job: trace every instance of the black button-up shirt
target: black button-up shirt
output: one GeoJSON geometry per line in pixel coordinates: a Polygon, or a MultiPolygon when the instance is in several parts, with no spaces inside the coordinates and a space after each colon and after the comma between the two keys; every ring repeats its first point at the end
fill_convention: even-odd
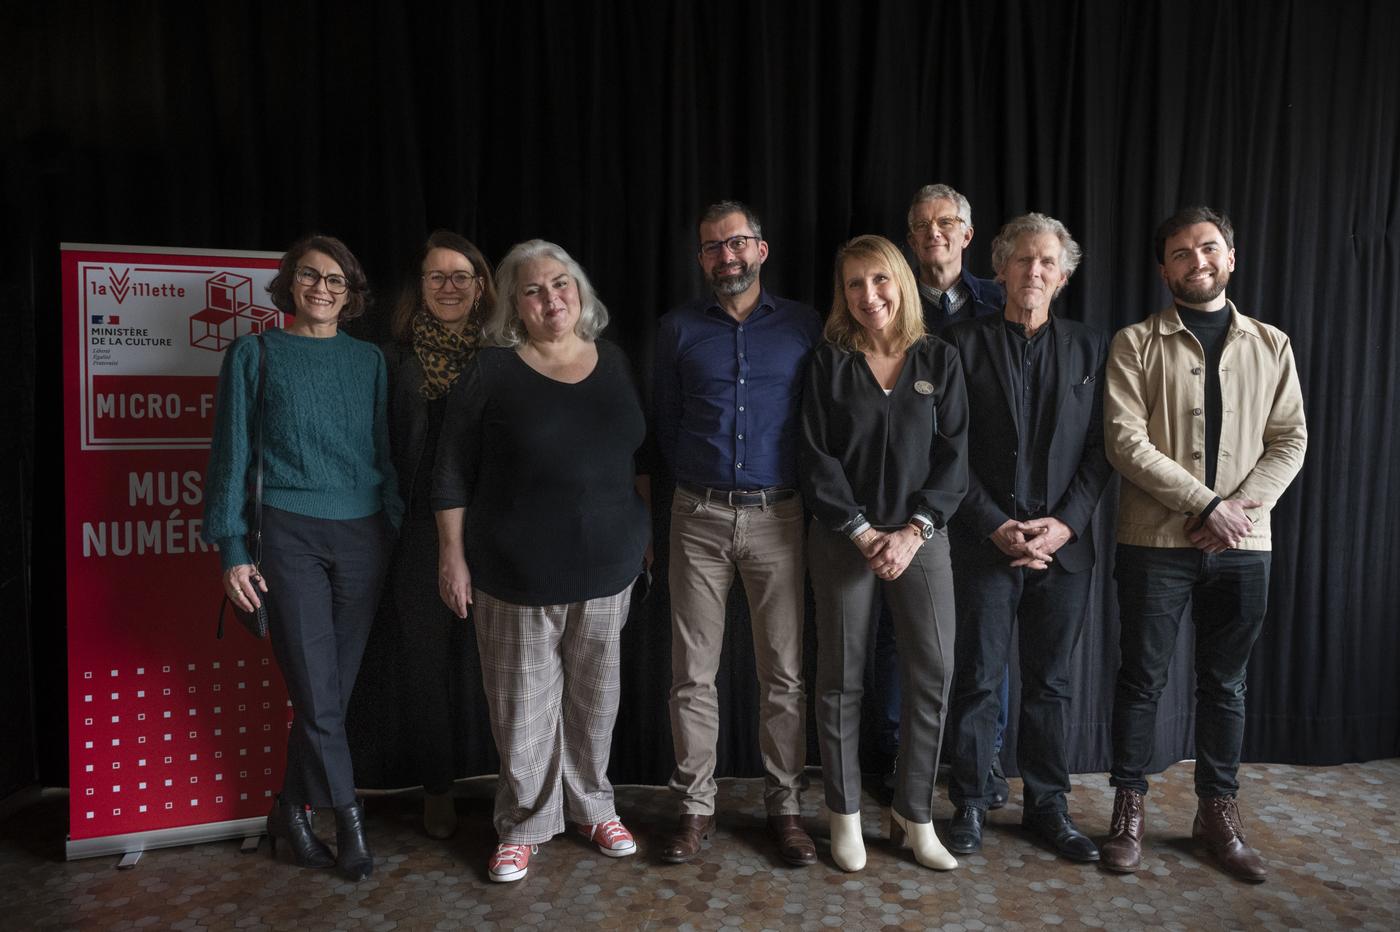
{"type": "Polygon", "coordinates": [[[1021,520],[1045,516],[1047,512],[1047,472],[1050,444],[1053,436],[1056,398],[1055,382],[1056,366],[1054,323],[1053,318],[1028,338],[1022,324],[1005,321],[1004,329],[1009,365],[1010,387],[1015,404],[1018,428],[1018,441],[1015,488],[1016,519],[1021,520]]]}

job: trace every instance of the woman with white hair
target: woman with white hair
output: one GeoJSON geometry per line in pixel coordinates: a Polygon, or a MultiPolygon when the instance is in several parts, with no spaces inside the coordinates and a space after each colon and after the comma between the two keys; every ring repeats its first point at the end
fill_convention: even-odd
{"type": "Polygon", "coordinates": [[[647,427],[626,357],[615,345],[596,339],[608,317],[579,264],[557,245],[533,239],[513,247],[497,268],[498,302],[484,330],[488,346],[475,356],[450,393],[434,475],[432,503],[439,528],[439,594],[457,617],[474,619],[492,730],[502,762],[493,818],[499,841],[487,869],[491,881],[522,880],[537,846],[565,829],[566,819],[610,858],[635,854],[636,842],[618,818],[606,772],[619,699],[619,635],[627,619],[632,584],[643,569],[649,539],[648,478],[636,469],[647,427]]]}

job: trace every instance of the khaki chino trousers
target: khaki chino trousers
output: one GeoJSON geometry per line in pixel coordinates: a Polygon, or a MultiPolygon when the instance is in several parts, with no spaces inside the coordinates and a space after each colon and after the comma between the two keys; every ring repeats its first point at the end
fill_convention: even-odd
{"type": "Polygon", "coordinates": [[[721,657],[728,595],[737,572],[742,581],[749,605],[759,692],[759,748],[766,773],[765,804],[769,815],[799,814],[802,772],[805,761],[805,697],[802,679],[805,565],[802,503],[798,497],[765,506],[733,506],[677,488],[672,508],[669,581],[673,621],[671,715],[676,767],[669,786],[681,796],[684,814],[710,815],[715,809],[719,706],[715,680],[721,657]]]}

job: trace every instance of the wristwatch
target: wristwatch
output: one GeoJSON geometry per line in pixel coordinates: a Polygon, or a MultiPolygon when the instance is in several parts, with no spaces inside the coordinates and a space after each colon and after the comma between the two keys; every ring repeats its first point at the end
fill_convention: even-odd
{"type": "Polygon", "coordinates": [[[909,524],[917,530],[924,541],[930,540],[934,535],[936,527],[931,518],[922,513],[915,513],[910,519],[909,524]]]}

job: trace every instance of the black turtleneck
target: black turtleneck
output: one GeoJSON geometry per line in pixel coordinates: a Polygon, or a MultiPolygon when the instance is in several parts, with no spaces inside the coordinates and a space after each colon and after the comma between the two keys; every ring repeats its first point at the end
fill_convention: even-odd
{"type": "Polygon", "coordinates": [[[1183,323],[1201,344],[1206,357],[1205,409],[1206,485],[1214,490],[1223,410],[1219,373],[1219,365],[1228,334],[1230,321],[1230,312],[1227,306],[1217,311],[1201,311],[1177,304],[1176,308],[1183,323]]]}

